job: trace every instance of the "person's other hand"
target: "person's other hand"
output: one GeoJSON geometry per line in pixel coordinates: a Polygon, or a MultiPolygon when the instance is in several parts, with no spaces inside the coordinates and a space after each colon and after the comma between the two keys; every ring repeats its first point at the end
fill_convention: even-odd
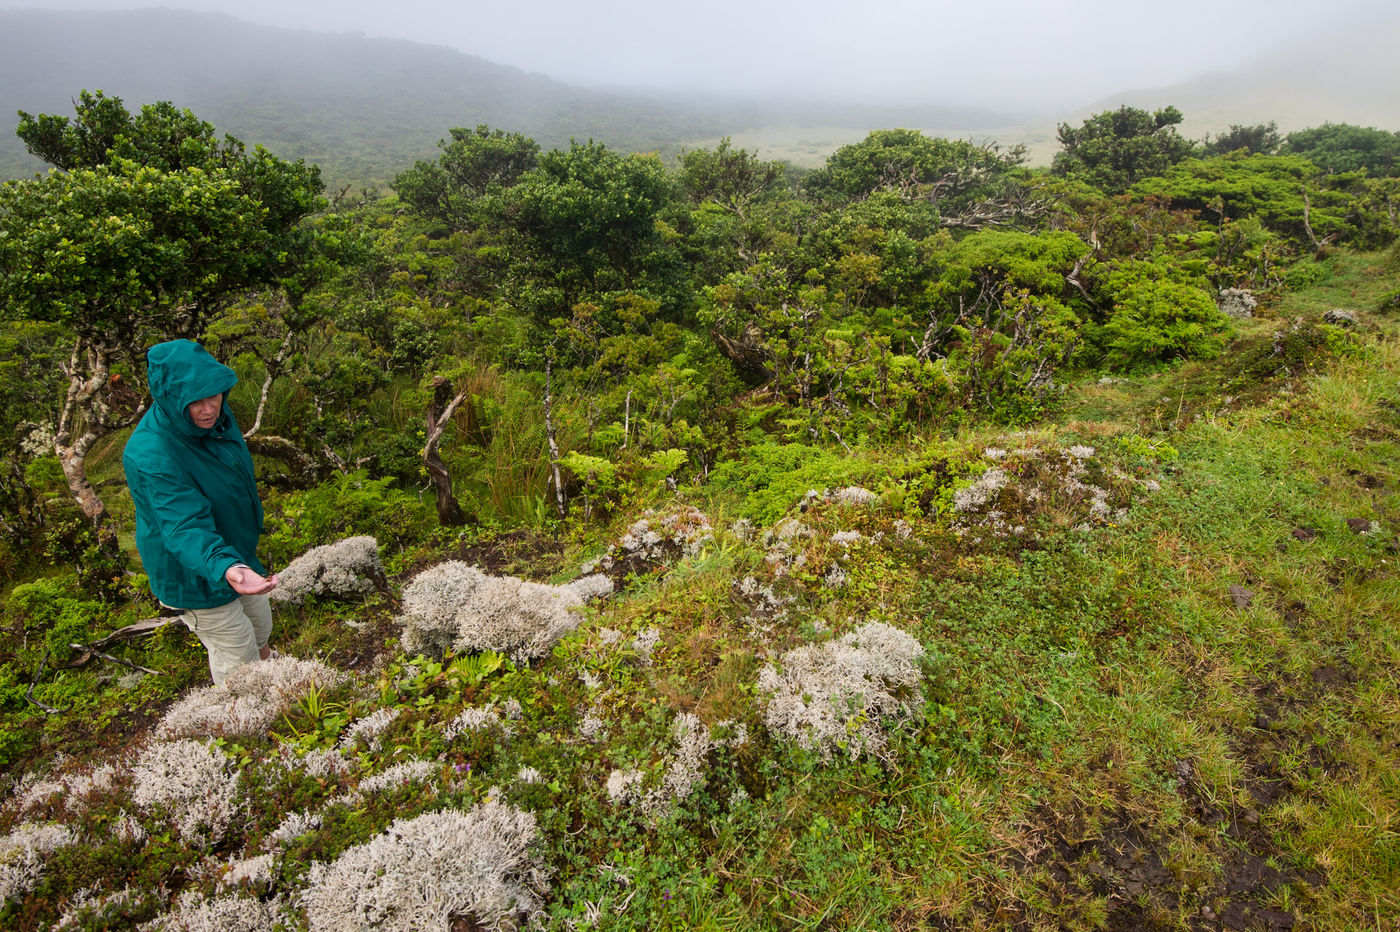
{"type": "Polygon", "coordinates": [[[232,566],[226,571],[225,578],[228,583],[237,593],[245,595],[255,595],[269,592],[277,586],[279,581],[276,574],[264,577],[247,566],[232,566]]]}

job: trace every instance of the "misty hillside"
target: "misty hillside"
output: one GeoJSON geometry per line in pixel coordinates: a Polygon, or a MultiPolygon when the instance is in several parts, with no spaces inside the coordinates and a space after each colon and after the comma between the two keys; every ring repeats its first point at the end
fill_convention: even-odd
{"type": "Polygon", "coordinates": [[[66,113],[80,89],[100,89],[135,106],[166,98],[250,143],[257,141],[282,156],[320,163],[330,184],[383,182],[419,158],[430,157],[449,128],[483,123],[528,134],[547,148],[567,145],[570,138],[594,139],[623,150],[677,152],[682,145],[770,124],[798,122],[855,127],[906,124],[934,128],[1007,122],[1004,117],[972,109],[840,108],[823,111],[728,101],[676,101],[583,89],[443,47],[361,36],[263,27],[221,15],[160,9],[111,13],[0,11],[0,107],[7,124],[0,138],[0,178],[24,176],[42,167],[13,135],[15,111],[66,113]]]}

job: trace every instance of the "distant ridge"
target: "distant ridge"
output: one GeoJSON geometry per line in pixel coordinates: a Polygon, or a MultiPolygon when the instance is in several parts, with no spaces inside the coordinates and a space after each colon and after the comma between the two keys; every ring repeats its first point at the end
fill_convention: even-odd
{"type": "Polygon", "coordinates": [[[261,143],[279,155],[320,163],[330,183],[383,183],[417,159],[431,157],[450,127],[483,124],[531,135],[546,148],[566,145],[571,138],[599,140],[624,151],[659,151],[669,155],[694,142],[781,121],[873,128],[883,125],[956,126],[996,125],[1007,118],[976,108],[786,107],[728,101],[666,99],[583,89],[443,47],[350,34],[261,27],[221,14],[159,9],[118,12],[0,11],[0,177],[23,177],[43,168],[13,135],[15,110],[68,114],[80,89],[101,89],[135,106],[168,99],[248,143],[261,143]]]}

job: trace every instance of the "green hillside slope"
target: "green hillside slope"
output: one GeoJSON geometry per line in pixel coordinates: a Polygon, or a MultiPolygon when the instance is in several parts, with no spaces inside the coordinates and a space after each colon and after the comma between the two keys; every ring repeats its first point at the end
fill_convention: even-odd
{"type": "Polygon", "coordinates": [[[196,112],[225,132],[261,143],[281,156],[319,163],[331,185],[383,183],[418,159],[432,156],[449,128],[483,123],[527,134],[549,148],[591,138],[625,151],[661,151],[669,156],[696,142],[773,123],[865,128],[883,125],[962,127],[1006,123],[1006,117],[974,108],[789,105],[779,102],[663,98],[583,89],[443,47],[357,35],[269,28],[214,14],[157,9],[109,13],[0,10],[0,178],[20,177],[41,169],[12,134],[14,111],[62,113],[81,89],[101,89],[133,106],[167,99],[196,112]]]}

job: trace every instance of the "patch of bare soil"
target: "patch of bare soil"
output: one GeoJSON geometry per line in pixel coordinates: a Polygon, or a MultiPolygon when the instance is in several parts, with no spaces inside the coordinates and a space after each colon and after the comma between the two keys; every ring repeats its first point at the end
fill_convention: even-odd
{"type": "Polygon", "coordinates": [[[336,668],[363,672],[373,667],[378,657],[386,652],[385,641],[399,633],[400,629],[389,609],[384,607],[358,615],[359,626],[355,628],[346,628],[338,635],[336,646],[327,656],[327,662],[336,668]]]}
{"type": "MultiPolygon", "coordinates": [[[[1114,931],[1178,928],[1183,914],[1189,927],[1200,932],[1287,932],[1307,916],[1277,907],[1283,887],[1302,905],[1326,879],[1320,871],[1292,864],[1267,827],[1269,809],[1300,789],[1301,777],[1314,772],[1336,777],[1346,766],[1333,753],[1326,735],[1316,732],[1312,710],[1324,704],[1345,702],[1359,680],[1355,668],[1337,659],[1302,675],[1276,674],[1252,686],[1258,712],[1251,726],[1231,734],[1231,745],[1249,797],[1245,805],[1217,797],[1198,777],[1190,760],[1174,764],[1175,784],[1191,820],[1172,830],[1188,833],[1194,846],[1206,840],[1215,855],[1218,873],[1208,887],[1189,888],[1166,862],[1171,836],[1120,811],[1090,813],[1037,810],[1027,821],[1020,850],[1008,857],[1008,867],[1038,884],[1042,899],[1056,914],[1073,910],[1087,895],[1101,898],[1108,912],[1102,928],[1114,931]]],[[[986,904],[991,914],[1006,918],[1006,928],[1031,928],[1038,917],[1034,908],[1022,902],[986,904]]]]}
{"type": "Polygon", "coordinates": [[[462,546],[454,553],[442,558],[425,559],[413,565],[400,575],[395,581],[400,586],[419,573],[445,560],[456,560],[476,566],[489,575],[509,575],[538,581],[554,574],[560,568],[559,563],[564,548],[559,540],[531,530],[520,530],[503,534],[486,541],[462,546]]]}
{"type": "MultiPolygon", "coordinates": [[[[1024,875],[1036,876],[1045,901],[1058,911],[1090,896],[1102,899],[1108,911],[1101,928],[1114,932],[1180,929],[1180,916],[1185,912],[1189,927],[1200,932],[1283,932],[1294,928],[1298,917],[1270,905],[1275,891],[1285,884],[1318,883],[1322,878],[1272,866],[1281,862],[1267,830],[1261,827],[1257,810],[1214,805],[1195,791],[1189,761],[1176,764],[1177,777],[1193,817],[1202,825],[1214,828],[1221,873],[1210,888],[1189,890],[1164,860],[1169,840],[1123,812],[1103,813],[1093,819],[1081,814],[1068,817],[1044,809],[1033,816],[1025,850],[1031,856],[1013,858],[1013,866],[1024,875]]],[[[998,903],[995,912],[1004,917],[1016,916],[1007,928],[1032,928],[1036,917],[1034,909],[1023,903],[1011,907],[998,903]]]]}

